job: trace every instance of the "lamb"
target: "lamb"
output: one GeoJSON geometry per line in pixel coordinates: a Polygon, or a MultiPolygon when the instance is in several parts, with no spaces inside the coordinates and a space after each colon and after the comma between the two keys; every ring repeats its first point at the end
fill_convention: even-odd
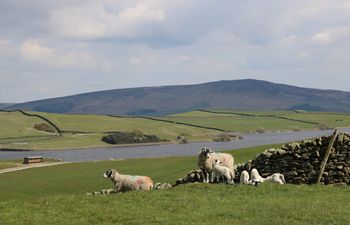
{"type": "Polygon", "coordinates": [[[232,155],[224,153],[217,153],[213,152],[210,148],[202,148],[200,152],[199,152],[197,165],[203,172],[204,177],[203,182],[204,182],[208,183],[211,178],[210,178],[213,167],[213,162],[215,162],[215,158],[216,159],[222,162],[223,166],[225,166],[233,172],[234,159],[232,155]]]}
{"type": "Polygon", "coordinates": [[[257,170],[258,169],[253,168],[251,171],[251,176],[250,174],[251,179],[251,183],[253,184],[257,184],[262,183],[266,180],[262,177],[261,177],[257,170]]]}
{"type": "Polygon", "coordinates": [[[279,173],[275,173],[270,176],[269,176],[265,178],[261,177],[256,169],[254,167],[251,172],[251,181],[253,184],[257,184],[265,182],[269,182],[274,183],[284,184],[286,183],[284,177],[284,175],[279,173]]]}
{"type": "Polygon", "coordinates": [[[119,173],[114,169],[109,169],[102,175],[106,178],[110,178],[113,183],[114,183],[115,189],[118,192],[123,192],[139,190],[152,190],[153,188],[153,182],[151,178],[146,176],[140,176],[124,175],[119,173]]]}
{"type": "Polygon", "coordinates": [[[276,173],[272,174],[273,175],[266,177],[268,178],[264,178],[264,182],[269,182],[274,183],[285,184],[286,182],[285,183],[284,175],[279,173],[276,173]]]}
{"type": "Polygon", "coordinates": [[[240,184],[251,184],[253,183],[249,180],[250,176],[249,178],[249,173],[245,170],[243,171],[242,172],[240,176],[240,184]]]}
{"type": "Polygon", "coordinates": [[[231,170],[227,167],[223,166],[222,162],[216,159],[215,160],[213,164],[213,167],[211,175],[211,181],[212,183],[215,177],[218,180],[220,180],[220,177],[224,177],[226,179],[227,183],[231,183],[232,184],[234,183],[233,178],[234,180],[234,175],[232,170],[231,170]]]}

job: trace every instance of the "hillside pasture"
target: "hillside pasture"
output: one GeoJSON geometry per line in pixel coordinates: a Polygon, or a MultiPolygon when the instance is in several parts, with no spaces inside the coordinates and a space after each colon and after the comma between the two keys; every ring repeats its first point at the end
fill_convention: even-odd
{"type": "Polygon", "coordinates": [[[309,130],[339,127],[350,127],[350,114],[324,113],[318,113],[302,111],[268,111],[254,112],[222,110],[217,110],[210,112],[196,111],[156,118],[164,121],[158,121],[151,118],[129,117],[121,117],[98,115],[75,115],[43,113],[35,113],[48,119],[61,129],[65,134],[61,136],[37,130],[33,128],[35,124],[43,123],[42,119],[35,117],[29,117],[17,112],[0,112],[0,120],[1,124],[0,135],[0,148],[19,149],[32,149],[36,150],[74,148],[103,147],[112,146],[101,141],[102,136],[107,132],[131,132],[135,130],[139,130],[148,135],[155,135],[163,139],[178,142],[177,137],[184,136],[187,141],[208,141],[216,139],[223,132],[214,130],[217,129],[242,133],[295,130],[309,130]],[[200,128],[195,126],[209,127],[214,129],[200,128]]]}
{"type": "Polygon", "coordinates": [[[299,111],[243,111],[221,110],[211,110],[210,112],[198,111],[172,115],[165,117],[172,121],[174,121],[218,128],[230,131],[242,132],[243,133],[247,132],[266,131],[306,130],[319,129],[321,128],[350,127],[350,114],[342,113],[343,114],[330,113],[299,111]]]}
{"type": "MultiPolygon", "coordinates": [[[[283,185],[263,184],[259,187],[239,185],[211,184],[195,184],[181,185],[172,189],[147,192],[131,192],[122,194],[101,196],[85,196],[86,192],[96,191],[113,187],[111,181],[101,176],[109,168],[115,168],[124,173],[130,174],[149,175],[156,182],[167,182],[174,183],[177,178],[184,176],[186,172],[196,167],[196,157],[170,157],[171,158],[135,159],[112,161],[67,164],[43,168],[37,168],[3,174],[0,174],[0,224],[136,224],[304,224],[349,224],[350,191],[348,187],[315,186],[301,185],[283,185]]],[[[248,158],[252,158],[258,153],[271,146],[260,146],[262,147],[230,151],[239,163],[248,158]]]]}
{"type": "Polygon", "coordinates": [[[61,114],[35,113],[43,116],[51,121],[62,130],[65,131],[63,136],[54,135],[39,131],[32,128],[35,124],[44,122],[37,117],[29,117],[17,112],[0,112],[0,121],[2,125],[0,136],[0,148],[31,149],[37,150],[46,149],[77,148],[94,147],[104,147],[111,146],[100,140],[105,132],[111,132],[115,131],[124,132],[130,132],[135,130],[139,130],[146,134],[153,134],[163,139],[174,140],[182,133],[186,133],[186,138],[190,141],[197,141],[210,140],[219,134],[219,131],[210,130],[183,125],[138,118],[113,117],[97,115],[73,115],[61,114]]]}

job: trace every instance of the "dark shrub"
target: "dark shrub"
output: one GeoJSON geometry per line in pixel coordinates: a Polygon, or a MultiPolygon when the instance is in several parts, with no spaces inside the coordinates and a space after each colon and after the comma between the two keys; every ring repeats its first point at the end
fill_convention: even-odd
{"type": "Polygon", "coordinates": [[[35,129],[42,131],[51,133],[55,133],[55,129],[50,126],[50,125],[46,123],[42,123],[40,124],[36,124],[32,127],[35,129]]]}
{"type": "Polygon", "coordinates": [[[144,134],[140,131],[134,131],[130,133],[126,132],[120,132],[109,134],[105,136],[102,137],[102,141],[103,141],[110,144],[121,144],[140,143],[148,143],[155,142],[168,141],[166,140],[161,139],[155,135],[142,135],[144,134]]]}

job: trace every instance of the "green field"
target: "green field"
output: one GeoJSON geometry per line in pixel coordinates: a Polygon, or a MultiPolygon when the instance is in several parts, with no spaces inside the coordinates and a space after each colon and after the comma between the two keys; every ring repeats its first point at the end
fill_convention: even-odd
{"type": "Polygon", "coordinates": [[[185,137],[188,141],[206,141],[215,139],[224,131],[230,131],[242,133],[274,131],[299,130],[308,130],[341,127],[350,127],[350,114],[325,113],[286,111],[258,112],[232,111],[226,110],[215,110],[216,113],[196,111],[159,118],[157,119],[165,119],[171,122],[157,121],[145,118],[114,117],[99,115],[74,115],[42,113],[35,113],[48,119],[65,132],[64,135],[51,134],[35,130],[33,125],[45,122],[39,118],[26,116],[18,112],[0,112],[0,121],[1,125],[0,134],[0,148],[7,148],[43,150],[71,148],[102,147],[112,146],[101,141],[104,132],[118,131],[123,132],[130,132],[135,130],[139,130],[146,134],[153,134],[163,139],[169,140],[173,142],[177,142],[176,138],[181,135],[185,137]],[[222,130],[222,131],[195,127],[190,125],[202,126],[222,130]]]}
{"type": "MultiPolygon", "coordinates": [[[[96,191],[112,187],[112,183],[101,175],[109,168],[115,168],[123,173],[148,175],[152,177],[155,182],[167,182],[174,183],[177,178],[184,176],[186,172],[196,167],[196,157],[169,157],[171,158],[133,159],[114,161],[67,164],[42,168],[36,168],[4,174],[0,174],[0,224],[169,224],[350,224],[350,191],[349,187],[314,186],[300,185],[274,185],[264,184],[259,187],[217,184],[200,184],[182,185],[169,190],[163,190],[147,192],[133,192],[115,195],[99,196],[85,196],[86,192],[96,191]]],[[[258,153],[272,145],[253,148],[231,151],[237,162],[243,162],[254,157],[258,153]]]]}
{"type": "Polygon", "coordinates": [[[218,113],[214,113],[197,111],[173,115],[166,117],[168,119],[174,121],[198,125],[218,128],[230,131],[243,132],[254,132],[258,130],[269,131],[301,130],[307,130],[318,129],[322,127],[334,128],[337,127],[350,127],[350,114],[319,113],[309,112],[298,113],[294,111],[279,111],[263,112],[265,111],[258,112],[240,111],[220,110],[216,110],[212,112],[220,112],[218,113]]]}
{"type": "Polygon", "coordinates": [[[104,132],[118,131],[125,132],[130,132],[134,130],[140,130],[146,134],[154,134],[161,138],[173,141],[182,133],[186,133],[186,138],[190,141],[198,141],[211,140],[222,132],[183,125],[162,122],[139,118],[133,118],[115,117],[96,115],[68,115],[62,114],[34,113],[43,116],[51,121],[62,130],[65,131],[64,136],[59,136],[37,131],[32,127],[36,124],[45,122],[38,118],[26,116],[17,112],[5,113],[0,111],[0,121],[7,121],[3,123],[6,129],[2,129],[0,136],[0,147],[5,148],[28,149],[50,149],[73,148],[96,147],[108,147],[109,145],[101,141],[104,132]]]}

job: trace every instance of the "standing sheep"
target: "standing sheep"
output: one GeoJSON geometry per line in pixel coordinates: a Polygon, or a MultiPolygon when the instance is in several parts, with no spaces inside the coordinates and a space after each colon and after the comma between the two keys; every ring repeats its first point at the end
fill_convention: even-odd
{"type": "Polygon", "coordinates": [[[109,169],[102,175],[106,178],[110,178],[112,182],[113,182],[115,186],[115,190],[118,192],[122,192],[140,190],[152,190],[153,188],[153,182],[151,178],[146,176],[140,176],[124,175],[119,173],[114,169],[109,169]]]}
{"type": "Polygon", "coordinates": [[[234,176],[233,171],[232,172],[229,168],[222,165],[222,162],[216,159],[215,158],[215,162],[214,162],[212,171],[211,176],[211,182],[213,182],[215,177],[216,180],[220,180],[221,177],[223,177],[226,179],[227,183],[234,183],[233,178],[234,180],[234,176]]]}
{"type": "Polygon", "coordinates": [[[225,153],[217,153],[213,152],[210,148],[201,148],[203,149],[199,152],[197,166],[203,171],[204,177],[203,182],[207,182],[208,183],[211,178],[210,178],[213,167],[213,163],[214,163],[216,159],[222,162],[222,164],[233,172],[234,159],[232,155],[225,153]]]}

